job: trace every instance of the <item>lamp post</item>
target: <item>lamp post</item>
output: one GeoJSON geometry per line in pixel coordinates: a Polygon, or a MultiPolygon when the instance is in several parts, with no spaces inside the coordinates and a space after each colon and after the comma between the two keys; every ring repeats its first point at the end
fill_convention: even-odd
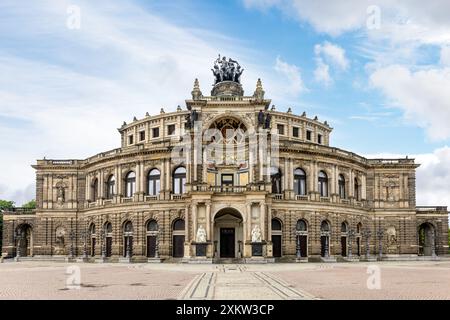
{"type": "Polygon", "coordinates": [[[369,240],[371,236],[371,231],[368,229],[366,229],[363,233],[364,236],[366,240],[366,259],[368,259],[370,255],[370,247],[369,240]]]}
{"type": "Polygon", "coordinates": [[[436,256],[435,243],[435,232],[433,228],[431,231],[431,253],[432,257],[435,257],[436,256]]]}
{"type": "Polygon", "coordinates": [[[73,242],[75,238],[75,234],[72,229],[69,234],[69,239],[70,237],[71,243],[69,253],[69,257],[72,258],[74,257],[74,251],[73,242]]]}
{"type": "Polygon", "coordinates": [[[81,232],[81,237],[83,241],[83,258],[86,259],[88,258],[87,249],[87,242],[88,232],[85,230],[81,232]]]}
{"type": "Polygon", "coordinates": [[[382,229],[381,231],[381,226],[377,232],[377,234],[379,241],[379,258],[381,261],[382,257],[383,241],[383,237],[384,233],[382,229]]]}
{"type": "Polygon", "coordinates": [[[301,259],[301,253],[300,238],[300,234],[299,230],[296,229],[298,228],[294,228],[292,232],[295,237],[296,245],[296,259],[299,260],[301,259]]]}
{"type": "Polygon", "coordinates": [[[129,234],[127,237],[127,243],[126,258],[129,259],[130,259],[131,255],[130,245],[131,243],[130,238],[131,238],[129,234]]]}
{"type": "Polygon", "coordinates": [[[159,236],[160,232],[163,232],[161,231],[163,230],[159,229],[156,234],[156,238],[155,251],[155,258],[159,258],[159,236]]]}
{"type": "Polygon", "coordinates": [[[101,242],[102,240],[101,246],[102,258],[103,260],[106,256],[106,248],[105,244],[106,238],[106,231],[104,230],[102,230],[101,235],[101,242]]]}
{"type": "Polygon", "coordinates": [[[325,258],[329,258],[329,234],[326,234],[325,237],[325,253],[324,251],[325,258]]]}
{"type": "Polygon", "coordinates": [[[355,231],[352,229],[348,232],[349,240],[348,256],[351,260],[352,256],[352,244],[353,240],[352,242],[354,235],[355,237],[355,231]]]}

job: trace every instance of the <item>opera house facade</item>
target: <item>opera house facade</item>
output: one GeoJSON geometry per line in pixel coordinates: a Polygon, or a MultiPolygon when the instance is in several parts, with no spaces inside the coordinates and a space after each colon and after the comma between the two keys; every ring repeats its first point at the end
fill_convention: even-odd
{"type": "Polygon", "coordinates": [[[330,146],[331,126],[317,118],[294,114],[290,107],[286,112],[278,111],[265,96],[262,84],[258,79],[253,95],[245,95],[239,79],[243,70],[236,61],[224,57],[214,62],[214,86],[209,96],[203,95],[197,80],[184,108],[179,106],[173,113],[165,111],[123,124],[118,130],[120,134],[120,148],[79,160],[42,159],[32,166],[36,171],[36,209],[28,210],[19,208],[4,212],[2,255],[19,259],[80,259],[88,261],[164,262],[200,262],[346,261],[380,259],[437,259],[448,251],[448,213],[446,207],[416,207],[416,164],[414,159],[368,159],[351,152],[330,146]]]}

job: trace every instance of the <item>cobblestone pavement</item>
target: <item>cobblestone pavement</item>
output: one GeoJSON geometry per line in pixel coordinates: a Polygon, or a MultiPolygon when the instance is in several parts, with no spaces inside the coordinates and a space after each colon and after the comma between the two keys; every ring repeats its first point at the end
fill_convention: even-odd
{"type": "Polygon", "coordinates": [[[94,264],[26,261],[28,262],[7,262],[0,265],[0,299],[225,299],[267,299],[271,300],[282,299],[450,299],[450,261],[432,262],[337,263],[333,264],[308,263],[300,264],[235,265],[151,264],[94,264]],[[79,287],[77,280],[78,269],[80,276],[79,287]]]}

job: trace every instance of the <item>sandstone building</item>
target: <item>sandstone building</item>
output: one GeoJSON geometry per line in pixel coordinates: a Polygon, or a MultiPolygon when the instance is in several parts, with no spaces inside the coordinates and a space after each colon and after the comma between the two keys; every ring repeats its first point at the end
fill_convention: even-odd
{"type": "Polygon", "coordinates": [[[376,257],[386,259],[433,257],[448,253],[448,213],[446,207],[417,207],[415,170],[418,166],[413,159],[367,159],[354,153],[329,146],[332,127],[314,118],[276,110],[267,98],[259,79],[253,94],[246,96],[240,83],[241,68],[235,60],[217,59],[214,67],[215,83],[210,96],[204,96],[196,79],[191,99],[186,100],[186,110],[178,106],[177,111],[144,116],[120,127],[121,147],[83,160],[40,160],[32,167],[36,169],[36,210],[18,209],[4,213],[3,245],[2,252],[10,257],[62,257],[118,261],[217,261],[221,259],[238,259],[242,261],[276,261],[280,259],[304,260],[369,259],[376,257]]]}

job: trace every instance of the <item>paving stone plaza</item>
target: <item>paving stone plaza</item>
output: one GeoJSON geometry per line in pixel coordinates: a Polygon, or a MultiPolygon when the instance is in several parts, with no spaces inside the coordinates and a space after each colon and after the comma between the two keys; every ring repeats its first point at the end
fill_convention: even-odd
{"type": "Polygon", "coordinates": [[[115,299],[120,300],[135,299],[228,300],[232,299],[273,300],[332,299],[450,299],[450,261],[438,261],[353,263],[263,264],[168,264],[74,263],[30,261],[22,262],[7,262],[0,264],[1,283],[0,299],[79,299],[83,300],[104,299],[115,299]]]}

